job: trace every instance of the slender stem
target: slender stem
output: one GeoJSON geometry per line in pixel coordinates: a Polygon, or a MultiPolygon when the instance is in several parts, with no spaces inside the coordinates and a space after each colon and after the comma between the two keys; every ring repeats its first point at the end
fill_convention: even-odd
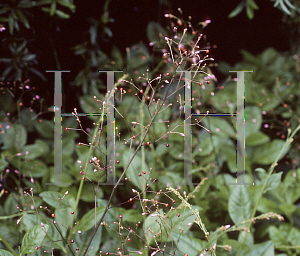
{"type": "Polygon", "coordinates": [[[14,256],[19,256],[17,254],[10,245],[4,238],[0,233],[0,241],[3,242],[12,253],[14,256]]]}
{"type": "MultiPolygon", "coordinates": [[[[262,188],[258,198],[256,201],[256,203],[251,215],[250,219],[254,217],[261,198],[266,188],[268,181],[269,178],[273,172],[274,169],[277,164],[282,153],[288,146],[288,145],[292,143],[293,139],[292,139],[297,132],[300,128],[300,125],[298,125],[298,126],[291,135],[287,138],[286,142],[275,160],[273,164],[269,168],[267,177],[266,177],[262,188]]],[[[245,233],[243,237],[242,243],[244,243],[246,239],[247,235],[247,233],[245,233]]],[[[249,222],[247,227],[250,231],[251,224],[253,223],[249,222]]],[[[239,256],[241,252],[241,250],[239,250],[237,256],[239,256]]]]}
{"type": "MultiPolygon", "coordinates": [[[[126,167],[118,180],[113,188],[111,193],[106,207],[104,211],[102,216],[97,224],[97,225],[91,237],[85,250],[83,254],[83,256],[85,256],[94,237],[106,214],[109,209],[109,206],[112,200],[112,198],[116,189],[123,178],[126,172],[134,158],[137,153],[141,147],[155,119],[155,118],[159,112],[163,105],[162,103],[159,107],[159,108],[155,113],[148,126],[141,141],[135,151],[132,157],[129,161],[126,167]]],[[[170,84],[163,100],[163,104],[166,101],[168,93],[169,92],[171,83],[170,84]]]]}

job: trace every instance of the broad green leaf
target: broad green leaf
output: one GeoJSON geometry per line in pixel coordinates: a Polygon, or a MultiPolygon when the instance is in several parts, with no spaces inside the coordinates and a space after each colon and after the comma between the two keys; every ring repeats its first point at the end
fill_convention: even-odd
{"type": "MultiPolygon", "coordinates": [[[[89,114],[96,113],[102,113],[102,110],[100,110],[101,106],[99,102],[95,101],[93,97],[90,95],[85,95],[80,97],[79,96],[79,100],[82,110],[83,108],[84,113],[91,113],[89,114]]],[[[88,117],[94,121],[98,121],[100,117],[99,116],[95,116],[91,115],[88,117]]],[[[103,119],[105,122],[107,118],[105,117],[103,119]]]]}
{"type": "Polygon", "coordinates": [[[0,255],[3,256],[14,256],[11,252],[3,249],[0,249],[0,255]]]}
{"type": "MultiPolygon", "coordinates": [[[[81,234],[78,234],[78,232],[76,232],[76,236],[73,243],[71,245],[72,250],[76,253],[76,256],[81,256],[83,255],[85,251],[84,248],[86,248],[93,234],[94,230],[95,229],[92,229],[86,232],[82,232],[81,234]],[[76,252],[76,247],[77,248],[80,248],[79,251],[76,252]]],[[[100,224],[100,226],[95,234],[93,239],[89,247],[89,251],[90,255],[97,255],[97,251],[99,251],[100,242],[98,242],[103,240],[101,240],[102,234],[102,227],[100,224]]]]}
{"type": "Polygon", "coordinates": [[[275,256],[274,247],[274,245],[272,241],[268,241],[258,244],[256,244],[250,248],[250,252],[249,250],[246,255],[249,256],[275,256]]]}
{"type": "MultiPolygon", "coordinates": [[[[143,172],[144,171],[148,172],[149,170],[148,166],[145,162],[144,166],[145,168],[143,171],[142,166],[142,160],[140,156],[136,155],[135,156],[128,168],[125,175],[126,175],[127,178],[130,178],[131,182],[136,186],[140,188],[140,190],[143,190],[143,186],[147,185],[146,184],[146,178],[142,175],[143,176],[138,176],[138,174],[143,172]]],[[[132,149],[131,151],[130,158],[129,156],[129,152],[124,152],[122,160],[123,160],[123,164],[124,170],[129,162],[133,155],[132,149]]]]}
{"type": "Polygon", "coordinates": [[[251,146],[256,146],[264,144],[270,141],[270,139],[267,135],[262,132],[258,131],[260,132],[250,134],[250,135],[246,137],[245,141],[246,145],[251,146]]]}
{"type": "Polygon", "coordinates": [[[286,245],[288,244],[287,239],[283,232],[275,227],[276,226],[271,226],[268,228],[268,232],[271,239],[275,246],[286,245]]]}
{"type": "Polygon", "coordinates": [[[260,108],[255,106],[246,106],[245,109],[245,138],[246,138],[252,134],[255,133],[259,132],[260,129],[262,124],[262,114],[260,108]]]}
{"type": "Polygon", "coordinates": [[[61,193],[54,191],[46,191],[39,194],[45,202],[49,204],[50,205],[55,208],[60,207],[71,207],[70,203],[65,198],[62,200],[60,199],[64,197],[63,196],[61,193]]]}
{"type": "Polygon", "coordinates": [[[23,147],[22,154],[22,158],[28,159],[32,160],[33,159],[39,158],[38,157],[46,154],[49,152],[49,148],[46,142],[42,140],[37,139],[34,144],[27,145],[23,147]]]}
{"type": "Polygon", "coordinates": [[[172,233],[174,243],[177,244],[177,250],[181,253],[177,255],[199,255],[199,250],[202,249],[206,242],[201,240],[197,238],[195,238],[189,235],[185,234],[174,233],[173,235],[172,233]]]}
{"type": "Polygon", "coordinates": [[[235,240],[231,239],[226,239],[223,241],[223,245],[228,245],[232,247],[233,249],[244,251],[249,251],[250,247],[246,244],[244,244],[235,240]]]}
{"type": "Polygon", "coordinates": [[[284,214],[289,215],[293,213],[297,209],[295,205],[294,204],[284,203],[282,204],[280,204],[279,207],[284,213],[284,214]]]}
{"type": "MultiPolygon", "coordinates": [[[[259,146],[254,152],[252,160],[255,163],[257,163],[266,165],[271,164],[275,161],[283,147],[285,143],[285,141],[276,139],[272,141],[263,145],[259,146]]],[[[278,160],[282,159],[288,151],[290,149],[290,145],[288,145],[284,151],[283,151],[278,160]]]]}
{"type": "Polygon", "coordinates": [[[293,176],[294,172],[293,170],[289,171],[285,177],[284,179],[283,186],[284,194],[284,198],[285,198],[287,203],[292,204],[300,198],[300,190],[299,181],[300,173],[300,169],[298,169],[298,173],[296,173],[296,177],[293,176]]]}
{"type": "Polygon", "coordinates": [[[41,225],[37,225],[32,228],[27,232],[23,238],[21,247],[20,251],[20,255],[25,254],[29,254],[34,252],[36,246],[40,246],[41,245],[44,238],[49,227],[47,224],[44,224],[44,226],[42,229],[41,225]]]}
{"type": "Polygon", "coordinates": [[[144,45],[140,43],[134,46],[127,50],[127,66],[128,70],[135,70],[139,69],[143,70],[144,73],[146,69],[147,69],[149,65],[149,61],[150,57],[148,50],[145,45],[144,45]]]}
{"type": "Polygon", "coordinates": [[[209,129],[213,135],[216,135],[220,137],[226,136],[227,137],[235,138],[236,132],[233,127],[229,122],[222,118],[220,117],[215,116],[211,117],[206,117],[203,121],[205,127],[209,129]]]}
{"type": "MultiPolygon", "coordinates": [[[[160,241],[164,242],[168,241],[172,241],[172,237],[166,234],[180,234],[183,230],[188,231],[191,227],[195,218],[190,209],[186,208],[177,209],[170,211],[165,215],[164,215],[162,210],[160,208],[159,212],[156,211],[148,215],[145,221],[144,226],[146,232],[145,236],[147,240],[147,244],[150,245],[155,243],[153,237],[154,235],[159,236],[160,241]],[[168,219],[164,216],[169,216],[168,219]]],[[[201,210],[200,207],[193,206],[194,211],[196,209],[201,210]]]]}
{"type": "Polygon", "coordinates": [[[8,166],[9,163],[2,159],[0,159],[0,170],[4,169],[7,165],[8,166]]]}
{"type": "Polygon", "coordinates": [[[167,34],[166,30],[158,23],[156,22],[149,22],[147,28],[147,36],[149,41],[154,43],[155,44],[156,42],[163,41],[165,42],[165,37],[167,34]]]}
{"type": "Polygon", "coordinates": [[[251,248],[253,246],[254,242],[253,234],[251,233],[249,233],[245,231],[242,231],[239,233],[238,240],[241,244],[244,238],[244,235],[246,235],[246,239],[244,243],[245,244],[249,246],[251,248]]]}
{"type": "Polygon", "coordinates": [[[267,199],[264,197],[262,197],[259,203],[257,210],[261,212],[261,213],[276,212],[278,214],[282,214],[283,212],[279,207],[278,202],[275,202],[271,200],[267,199]]]}
{"type": "MultiPolygon", "coordinates": [[[[29,160],[31,161],[27,161],[21,162],[20,174],[21,173],[27,176],[27,177],[38,178],[42,177],[46,174],[48,170],[47,166],[43,161],[37,160],[29,160]]],[[[11,162],[15,168],[19,168],[20,167],[20,163],[16,159],[11,162]]]]}
{"type": "Polygon", "coordinates": [[[27,140],[27,133],[25,129],[22,125],[20,125],[16,124],[18,125],[13,125],[8,129],[6,131],[3,141],[5,146],[8,148],[15,146],[17,150],[19,150],[26,144],[27,140]]]}
{"type": "Polygon", "coordinates": [[[267,184],[266,191],[268,191],[276,188],[280,185],[281,181],[282,172],[277,173],[273,174],[269,177],[267,184]]]}
{"type": "Polygon", "coordinates": [[[43,136],[45,138],[49,139],[53,139],[54,135],[54,121],[46,120],[41,120],[41,122],[35,122],[35,127],[39,134],[43,136]]]}
{"type": "Polygon", "coordinates": [[[237,185],[232,191],[230,197],[229,196],[228,208],[229,214],[234,223],[237,224],[241,222],[250,218],[251,214],[251,202],[250,193],[248,187],[246,186],[237,185]]]}
{"type": "Polygon", "coordinates": [[[92,209],[82,217],[80,221],[78,221],[76,226],[75,227],[76,231],[87,231],[93,227],[98,223],[102,216],[105,210],[105,206],[99,206],[98,208],[92,209]]]}
{"type": "Polygon", "coordinates": [[[292,227],[289,233],[287,238],[288,242],[292,244],[294,246],[299,246],[300,244],[300,233],[299,228],[293,227],[292,227]]]}

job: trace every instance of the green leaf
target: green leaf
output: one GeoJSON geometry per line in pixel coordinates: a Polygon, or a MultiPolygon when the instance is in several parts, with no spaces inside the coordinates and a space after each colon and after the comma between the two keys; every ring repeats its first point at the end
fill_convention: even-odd
{"type": "Polygon", "coordinates": [[[286,237],[281,230],[277,229],[275,226],[270,226],[268,229],[268,233],[271,239],[275,246],[286,245],[288,244],[286,237]]]}
{"type": "Polygon", "coordinates": [[[253,9],[249,6],[246,7],[246,12],[249,19],[253,19],[254,15],[254,13],[253,9]]]}
{"type": "Polygon", "coordinates": [[[28,30],[30,27],[29,23],[26,17],[23,12],[19,9],[16,9],[16,11],[20,20],[24,25],[28,30]]]}
{"type": "Polygon", "coordinates": [[[235,138],[236,133],[234,129],[231,124],[230,124],[224,119],[220,117],[214,116],[212,117],[206,117],[203,121],[204,125],[210,130],[213,135],[218,135],[216,136],[223,137],[223,136],[228,137],[235,138]]]}
{"type": "Polygon", "coordinates": [[[46,224],[45,223],[43,228],[41,228],[41,225],[37,225],[32,228],[27,232],[23,238],[20,253],[20,255],[25,254],[29,254],[34,252],[36,246],[40,246],[41,245],[44,238],[49,227],[50,226],[46,224]]]}
{"type": "Polygon", "coordinates": [[[235,240],[231,239],[226,239],[223,241],[223,245],[228,245],[232,247],[234,249],[242,251],[249,251],[250,247],[246,244],[244,244],[235,240]]]}
{"type": "Polygon", "coordinates": [[[283,214],[289,215],[296,211],[297,208],[296,207],[294,204],[284,203],[279,205],[279,209],[280,209],[285,213],[283,214]]]}
{"type": "Polygon", "coordinates": [[[231,218],[235,224],[237,224],[241,222],[250,218],[251,214],[251,201],[250,194],[249,190],[247,186],[236,185],[234,189],[233,189],[229,198],[228,207],[228,211],[231,218]]]}
{"type": "Polygon", "coordinates": [[[44,75],[43,75],[36,69],[31,67],[27,68],[33,73],[40,77],[42,80],[47,81],[47,80],[44,75]]]}
{"type": "Polygon", "coordinates": [[[279,172],[279,173],[272,174],[269,178],[267,183],[266,190],[264,191],[268,191],[276,188],[280,185],[281,181],[281,177],[283,172],[279,172]]]}
{"type": "Polygon", "coordinates": [[[22,154],[22,158],[28,159],[32,160],[33,159],[39,158],[38,157],[46,154],[49,152],[49,148],[47,144],[44,140],[41,140],[37,139],[34,144],[27,145],[23,147],[22,154]],[[25,153],[28,152],[28,154],[25,153]]]}
{"type": "MultiPolygon", "coordinates": [[[[42,177],[46,174],[48,170],[47,165],[43,162],[39,160],[30,160],[32,161],[27,161],[21,162],[21,168],[20,172],[28,177],[38,178],[42,177]]],[[[15,168],[19,168],[20,166],[19,162],[16,158],[15,160],[12,160],[12,163],[15,168]]]]}
{"type": "Polygon", "coordinates": [[[245,5],[245,1],[241,1],[238,5],[228,16],[228,18],[232,18],[236,16],[244,9],[245,5]]]}
{"type": "Polygon", "coordinates": [[[293,176],[294,171],[292,171],[292,170],[288,172],[284,179],[283,186],[283,191],[284,197],[287,203],[292,204],[296,202],[300,197],[300,188],[299,184],[300,168],[297,174],[296,172],[296,177],[293,176]],[[297,177],[298,175],[298,179],[297,177]]]}
{"type": "MultiPolygon", "coordinates": [[[[161,242],[172,241],[172,236],[169,235],[171,232],[174,238],[174,234],[181,234],[183,229],[188,232],[192,225],[188,225],[188,223],[192,223],[195,218],[191,210],[186,208],[181,208],[183,209],[178,209],[172,210],[165,214],[170,217],[165,219],[162,209],[159,210],[159,212],[156,211],[148,215],[145,221],[144,226],[144,230],[146,230],[145,236],[147,241],[147,245],[155,244],[154,235],[160,234],[160,238],[159,238],[161,242]],[[179,214],[179,217],[176,215],[179,214]]],[[[193,206],[194,210],[196,209],[201,210],[200,207],[193,206]]]]}
{"type": "Polygon", "coordinates": [[[56,1],[52,1],[50,8],[50,16],[53,16],[55,14],[56,6],[56,1]]]}
{"type": "Polygon", "coordinates": [[[27,54],[29,55],[25,55],[22,59],[24,61],[28,62],[33,60],[37,57],[36,56],[35,54],[27,54]]]}
{"type": "Polygon", "coordinates": [[[51,0],[41,0],[37,2],[38,7],[40,5],[42,5],[49,4],[53,1],[51,0]]]}
{"type": "Polygon", "coordinates": [[[164,41],[165,43],[165,37],[167,34],[166,30],[158,23],[156,22],[149,22],[147,28],[147,36],[149,41],[155,43],[160,41],[164,41]]]}
{"type": "Polygon", "coordinates": [[[9,17],[9,29],[11,36],[13,34],[14,24],[14,19],[11,14],[9,17]]]}
{"type": "Polygon", "coordinates": [[[66,12],[59,11],[61,10],[56,10],[55,13],[56,14],[60,17],[66,19],[70,18],[70,15],[65,13],[66,12]]]}
{"type": "Polygon", "coordinates": [[[280,6],[285,13],[289,15],[291,15],[291,13],[287,8],[283,2],[283,0],[280,1],[280,6]]]}
{"type": "Polygon", "coordinates": [[[0,255],[3,256],[14,256],[11,252],[3,249],[0,249],[0,255]]]}
{"type": "Polygon", "coordinates": [[[76,231],[87,231],[97,224],[101,218],[105,210],[105,207],[103,206],[99,206],[98,208],[92,209],[81,218],[81,219],[75,227],[76,231]]]}
{"type": "Polygon", "coordinates": [[[46,120],[42,120],[42,122],[35,122],[35,127],[39,134],[43,136],[45,138],[49,139],[53,139],[54,137],[54,121],[46,120]]]}
{"type": "Polygon", "coordinates": [[[268,241],[258,244],[256,244],[250,248],[250,251],[245,255],[250,256],[275,256],[274,247],[274,245],[272,241],[268,241]]]}
{"type": "Polygon", "coordinates": [[[299,229],[298,229],[294,227],[292,227],[288,235],[287,241],[288,240],[292,245],[293,246],[299,246],[300,244],[300,233],[299,229]]]}
{"type": "MultiPolygon", "coordinates": [[[[136,186],[140,188],[141,191],[146,184],[146,180],[144,176],[143,175],[140,177],[139,178],[138,173],[142,173],[145,170],[147,173],[149,170],[148,166],[145,162],[144,166],[145,168],[143,171],[142,166],[142,160],[140,156],[136,155],[135,156],[127,170],[125,175],[126,175],[127,178],[130,178],[131,182],[136,186]]],[[[132,150],[129,158],[129,152],[124,152],[122,160],[123,160],[123,168],[125,169],[127,165],[129,160],[132,158],[133,154],[132,150]]]]}
{"type": "MultiPolygon", "coordinates": [[[[266,165],[271,164],[274,162],[279,154],[285,143],[285,141],[276,139],[275,140],[260,146],[254,151],[252,160],[253,162],[266,165]]],[[[284,151],[283,151],[278,160],[282,159],[288,151],[290,149],[290,145],[288,145],[284,151]]]]}
{"type": "Polygon", "coordinates": [[[22,125],[16,124],[18,125],[13,125],[8,129],[7,129],[3,140],[4,144],[5,147],[10,148],[14,146],[15,146],[17,150],[19,150],[26,144],[27,140],[27,133],[25,129],[22,125]]]}
{"type": "Polygon", "coordinates": [[[65,199],[61,200],[59,199],[63,198],[63,195],[61,193],[54,191],[45,191],[39,194],[39,196],[41,196],[44,201],[50,205],[55,208],[60,207],[71,207],[71,206],[68,200],[65,199]]]}
{"type": "Polygon", "coordinates": [[[258,10],[259,8],[255,2],[254,0],[247,0],[247,4],[253,9],[258,10]]]}
{"type": "Polygon", "coordinates": [[[118,67],[121,68],[122,68],[124,63],[122,54],[120,50],[115,46],[113,46],[111,54],[113,59],[115,60],[118,67]]]}
{"type": "Polygon", "coordinates": [[[275,202],[271,200],[267,199],[264,197],[262,197],[259,203],[257,210],[261,212],[261,213],[276,212],[276,213],[281,214],[283,213],[279,206],[278,202],[275,202]]]}
{"type": "Polygon", "coordinates": [[[262,114],[260,108],[255,106],[246,106],[245,109],[245,139],[253,133],[259,132],[262,124],[262,114]]]}
{"type": "Polygon", "coordinates": [[[13,59],[7,58],[1,58],[0,60],[1,62],[8,63],[13,62],[13,59]]]}
{"type": "Polygon", "coordinates": [[[0,159],[0,170],[2,170],[7,166],[8,166],[9,163],[3,159],[0,159]]]}
{"type": "Polygon", "coordinates": [[[172,233],[173,239],[173,240],[177,245],[177,249],[183,254],[177,254],[180,255],[186,255],[184,254],[193,255],[199,255],[199,250],[202,249],[206,242],[199,239],[186,234],[182,234],[174,233],[173,235],[172,233]]]}
{"type": "MultiPolygon", "coordinates": [[[[81,256],[84,254],[85,250],[84,249],[80,249],[77,253],[76,250],[76,248],[86,248],[93,234],[94,230],[95,229],[92,229],[88,231],[80,234],[76,233],[76,236],[74,240],[75,242],[71,244],[71,247],[74,252],[76,252],[76,256],[81,256]]],[[[99,251],[100,242],[98,241],[102,241],[101,236],[102,238],[102,226],[100,226],[95,234],[93,239],[90,245],[89,250],[90,255],[97,255],[97,253],[95,252],[99,251]]]]}
{"type": "Polygon", "coordinates": [[[267,135],[262,132],[258,131],[260,132],[249,134],[251,135],[247,136],[245,141],[246,145],[251,146],[256,146],[264,144],[270,141],[270,139],[267,135]]]}

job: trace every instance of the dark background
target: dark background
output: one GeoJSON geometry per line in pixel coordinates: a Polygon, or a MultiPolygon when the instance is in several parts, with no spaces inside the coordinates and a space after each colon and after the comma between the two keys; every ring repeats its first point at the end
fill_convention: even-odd
{"type": "MultiPolygon", "coordinates": [[[[180,17],[179,6],[183,12],[182,16],[186,21],[191,15],[193,27],[199,22],[210,19],[211,23],[204,30],[208,42],[212,45],[217,45],[217,49],[212,49],[209,54],[215,59],[215,63],[226,61],[232,65],[237,62],[242,60],[241,49],[246,50],[253,54],[258,54],[270,46],[280,51],[286,51],[290,49],[288,27],[282,21],[283,12],[273,7],[273,3],[268,0],[256,1],[260,9],[256,11],[253,20],[249,20],[244,9],[237,17],[230,19],[227,17],[235,8],[241,0],[228,1],[220,0],[176,0],[172,1],[160,0],[111,0],[109,7],[109,17],[114,19],[113,23],[105,24],[112,30],[113,38],[101,37],[101,24],[98,30],[98,40],[101,50],[109,56],[113,45],[117,46],[125,57],[125,48],[142,41],[145,45],[149,44],[146,31],[147,25],[151,20],[161,23],[163,27],[169,24],[169,19],[164,17],[164,13],[171,13],[180,17]]],[[[51,17],[39,9],[29,18],[32,29],[22,29],[19,35],[29,39],[27,45],[30,52],[37,54],[39,64],[37,68],[49,80],[45,83],[37,76],[30,81],[37,87],[37,92],[46,100],[45,105],[49,106],[53,105],[54,77],[53,73],[46,73],[45,70],[58,70],[53,51],[55,47],[62,70],[71,70],[71,73],[63,73],[63,88],[64,106],[69,110],[79,106],[77,99],[81,90],[72,83],[79,71],[83,69],[85,64],[81,56],[75,55],[72,48],[89,40],[89,29],[91,25],[90,19],[101,20],[105,0],[75,0],[76,11],[73,15],[68,9],[58,8],[72,15],[67,19],[62,19],[56,16],[51,17]]],[[[220,82],[226,78],[214,69],[215,74],[220,82]]],[[[10,57],[10,52],[2,50],[3,57],[10,57]]],[[[0,36],[9,37],[9,33],[7,29],[0,36]]]]}
{"type": "MultiPolygon", "coordinates": [[[[125,49],[139,42],[148,45],[146,30],[147,24],[151,21],[155,21],[160,22],[163,26],[168,24],[168,18],[163,17],[165,13],[169,13],[171,7],[171,13],[179,16],[178,7],[182,8],[183,14],[183,18],[187,20],[188,16],[192,16],[192,23],[194,26],[199,22],[210,18],[211,22],[205,29],[204,32],[207,36],[208,41],[212,45],[217,45],[216,49],[211,50],[210,55],[214,58],[216,63],[220,61],[226,61],[232,65],[237,62],[242,60],[242,56],[239,50],[244,49],[254,54],[260,53],[268,47],[273,47],[280,51],[286,51],[290,48],[286,26],[282,21],[282,12],[276,8],[273,7],[273,3],[268,0],[262,1],[257,1],[260,9],[256,11],[253,20],[249,20],[244,9],[238,16],[231,19],[228,18],[229,13],[235,8],[240,1],[206,0],[179,0],[171,1],[169,6],[162,4],[160,0],[111,0],[109,7],[109,17],[113,18],[115,22],[107,24],[111,29],[113,34],[112,38],[106,40],[100,39],[100,48],[109,55],[112,45],[116,45],[122,52],[125,56],[125,49]]],[[[38,48],[42,49],[41,56],[47,55],[47,58],[41,59],[40,62],[45,69],[56,69],[56,65],[50,45],[48,37],[51,36],[58,51],[58,55],[63,70],[71,70],[72,75],[65,75],[70,77],[70,81],[73,80],[78,72],[84,65],[80,57],[74,55],[70,49],[76,45],[82,43],[88,36],[87,32],[91,24],[88,19],[91,17],[100,20],[103,13],[103,8],[105,1],[94,0],[84,1],[75,1],[76,11],[69,19],[63,22],[52,20],[49,23],[49,17],[42,18],[37,26],[44,31],[41,37],[36,41],[38,48]],[[45,47],[40,47],[45,43],[45,47]]],[[[52,76],[48,73],[46,77],[52,80],[52,76]]],[[[217,78],[223,78],[217,73],[217,78]]]]}

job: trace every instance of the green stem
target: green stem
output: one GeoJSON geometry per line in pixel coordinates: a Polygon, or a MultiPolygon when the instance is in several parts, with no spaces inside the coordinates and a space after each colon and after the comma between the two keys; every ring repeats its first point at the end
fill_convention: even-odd
{"type": "MultiPolygon", "coordinates": [[[[290,136],[288,136],[287,140],[274,162],[269,168],[267,177],[266,177],[261,191],[259,195],[258,200],[256,200],[256,203],[251,215],[250,219],[254,217],[261,198],[264,192],[268,182],[269,177],[270,177],[273,172],[274,169],[277,164],[282,153],[286,148],[288,145],[292,143],[293,139],[292,139],[297,132],[300,128],[300,125],[298,125],[298,126],[290,136]]],[[[247,233],[244,233],[244,234],[242,242],[243,243],[245,242],[247,235],[247,233]]],[[[250,228],[252,223],[250,221],[247,228],[250,230],[250,228]]],[[[239,256],[241,252],[241,250],[239,250],[237,256],[239,256]]]]}
{"type": "MultiPolygon", "coordinates": [[[[91,243],[94,238],[94,237],[106,214],[110,207],[109,206],[110,204],[115,191],[121,181],[125,175],[126,172],[137,153],[141,147],[150,129],[156,117],[163,105],[163,104],[161,104],[158,109],[155,113],[148,126],[140,143],[139,144],[130,160],[128,162],[126,167],[118,180],[113,188],[111,193],[106,207],[99,221],[98,222],[96,227],[90,239],[82,256],[85,256],[91,243]]],[[[166,101],[168,93],[170,89],[170,86],[169,86],[166,94],[163,100],[163,103],[166,101]]]]}
{"type": "Polygon", "coordinates": [[[0,241],[4,243],[9,250],[11,251],[14,256],[19,256],[17,254],[9,244],[0,233],[0,241]]]}
{"type": "MultiPolygon", "coordinates": [[[[83,187],[84,181],[85,180],[81,180],[79,187],[75,204],[75,207],[73,211],[76,212],[78,208],[79,202],[83,187]]],[[[91,157],[93,150],[93,146],[90,146],[89,150],[84,167],[84,173],[86,173],[88,167],[89,161],[91,158],[91,157]]],[[[75,233],[75,231],[69,233],[69,237],[68,241],[72,241],[73,236],[75,233]]],[[[121,80],[126,78],[127,76],[128,75],[123,75],[115,85],[116,87],[120,82],[121,80]]],[[[97,123],[99,125],[104,122],[103,121],[104,115],[102,115],[97,123]]],[[[75,215],[72,216],[71,226],[73,227],[75,222],[75,215]]],[[[97,128],[95,130],[92,138],[95,138],[97,134],[98,130],[97,128]]],[[[108,98],[112,96],[113,92],[113,90],[109,96],[108,94],[108,98]]],[[[69,256],[69,249],[66,254],[68,256],[69,256]]],[[[70,246],[70,242],[69,242],[69,246],[70,246]]],[[[95,126],[98,127],[97,125],[95,126]]]]}

